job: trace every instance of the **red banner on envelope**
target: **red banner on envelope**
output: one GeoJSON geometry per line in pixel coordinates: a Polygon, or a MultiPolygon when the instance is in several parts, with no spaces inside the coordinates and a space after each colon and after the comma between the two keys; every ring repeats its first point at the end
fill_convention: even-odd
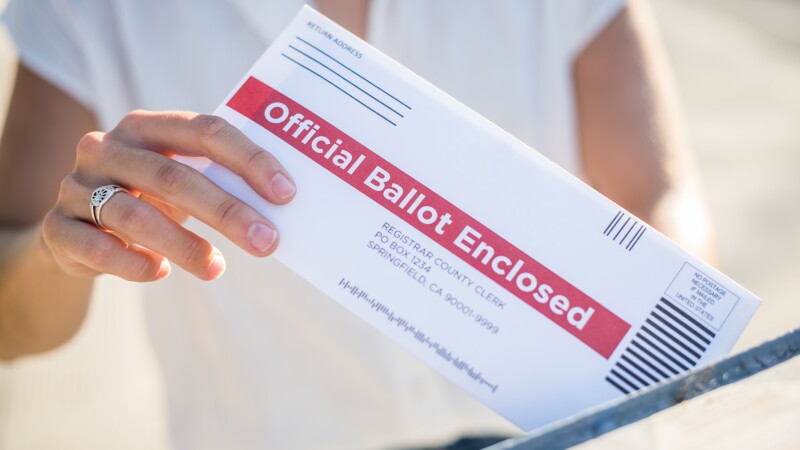
{"type": "Polygon", "coordinates": [[[430,238],[572,335],[605,358],[609,358],[631,326],[601,304],[473,218],[401,170],[303,106],[251,76],[240,88],[226,105],[252,120],[430,238]],[[391,183],[406,188],[402,194],[383,188],[391,183]],[[342,157],[341,149],[348,149],[342,157]]]}

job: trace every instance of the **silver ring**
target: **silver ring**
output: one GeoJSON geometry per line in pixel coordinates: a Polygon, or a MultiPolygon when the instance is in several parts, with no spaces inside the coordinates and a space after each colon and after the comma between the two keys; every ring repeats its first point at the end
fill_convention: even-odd
{"type": "Polygon", "coordinates": [[[90,202],[92,219],[98,228],[103,231],[110,231],[103,224],[100,216],[102,207],[112,196],[118,192],[122,192],[131,193],[126,189],[117,185],[108,185],[97,188],[93,191],[90,202]]]}

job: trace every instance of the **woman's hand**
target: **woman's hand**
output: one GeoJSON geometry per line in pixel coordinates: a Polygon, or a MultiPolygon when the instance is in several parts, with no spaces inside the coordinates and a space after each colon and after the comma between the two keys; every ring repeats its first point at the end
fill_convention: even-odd
{"type": "Polygon", "coordinates": [[[293,199],[296,189],[290,176],[274,156],[256,145],[237,129],[218,117],[186,112],[158,112],[134,111],[129,114],[109,133],[94,132],[85,135],[78,144],[75,170],[62,181],[57,202],[44,218],[43,237],[60,267],[72,276],[91,277],[101,273],[109,273],[131,281],[152,281],[162,279],[170,273],[168,259],[203,280],[217,279],[225,269],[224,257],[209,242],[182,227],[175,218],[181,215],[167,213],[176,210],[195,217],[216,229],[242,248],[255,256],[267,256],[277,247],[279,236],[273,224],[255,210],[224,191],[199,172],[170,158],[170,155],[203,156],[224,166],[240,176],[261,196],[274,204],[283,204],[293,199]],[[118,192],[102,206],[102,224],[113,232],[103,232],[93,224],[89,200],[95,188],[111,184],[121,185],[132,193],[118,192]]]}

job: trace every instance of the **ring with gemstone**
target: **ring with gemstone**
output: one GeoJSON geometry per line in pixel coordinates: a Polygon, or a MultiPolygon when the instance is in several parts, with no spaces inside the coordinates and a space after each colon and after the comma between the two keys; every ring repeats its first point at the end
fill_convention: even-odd
{"type": "Polygon", "coordinates": [[[98,188],[93,191],[90,202],[91,208],[91,214],[95,225],[102,231],[110,231],[103,224],[100,216],[102,207],[112,196],[118,192],[122,192],[131,193],[126,189],[117,185],[107,185],[98,188]]]}

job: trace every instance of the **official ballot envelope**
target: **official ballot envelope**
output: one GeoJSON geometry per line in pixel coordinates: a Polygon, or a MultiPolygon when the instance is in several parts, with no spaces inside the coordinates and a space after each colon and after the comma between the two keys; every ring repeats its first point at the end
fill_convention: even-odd
{"type": "Polygon", "coordinates": [[[524,430],[536,428],[684,372],[728,352],[758,307],[760,300],[719,272],[693,256],[532,149],[312,9],[305,6],[215,112],[239,128],[256,143],[276,155],[298,183],[296,199],[284,207],[267,203],[238,177],[215,163],[202,169],[208,177],[273,220],[281,232],[281,244],[274,257],[335,300],[524,430]]]}

